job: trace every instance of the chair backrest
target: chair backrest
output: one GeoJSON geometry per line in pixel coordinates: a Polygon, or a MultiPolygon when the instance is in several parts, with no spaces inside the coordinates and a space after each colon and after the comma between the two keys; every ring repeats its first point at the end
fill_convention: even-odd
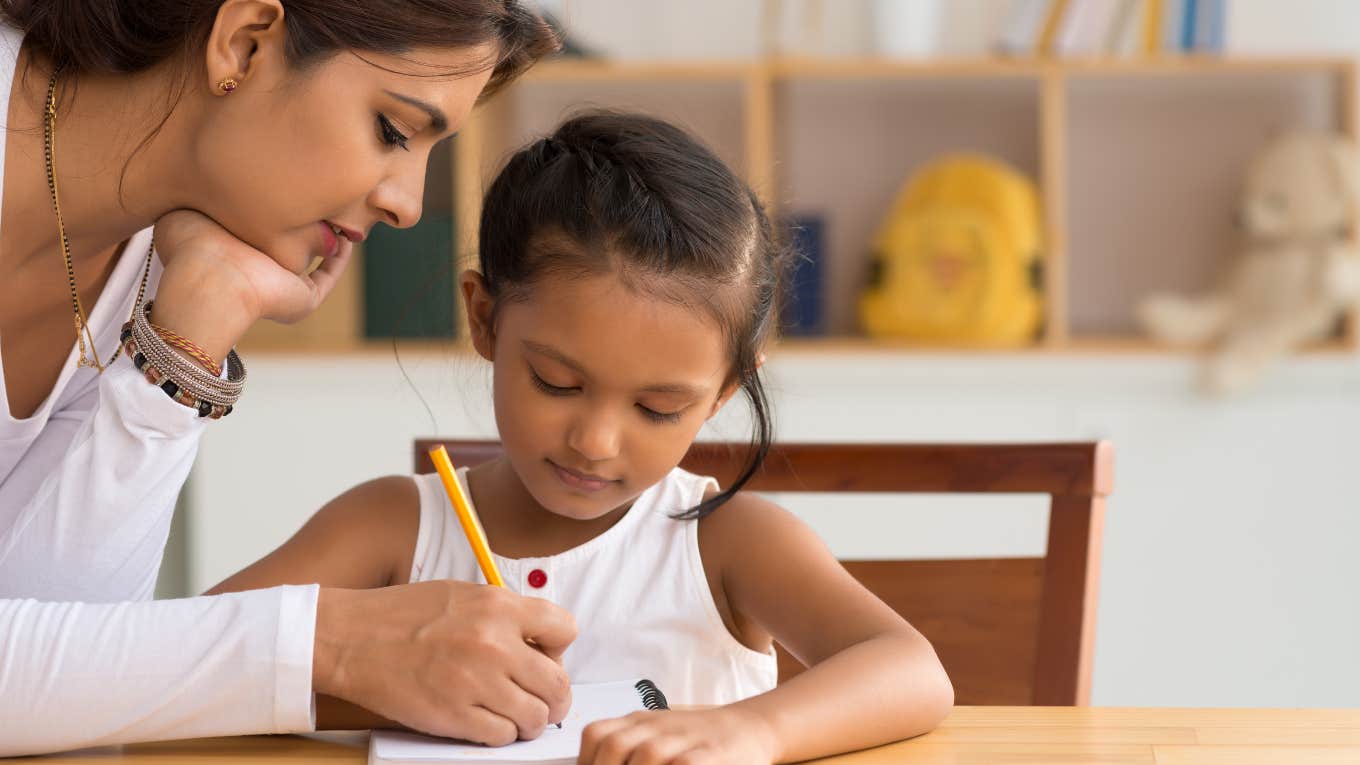
{"type": "MultiPolygon", "coordinates": [[[[912,622],[933,643],[954,684],[957,703],[972,705],[1088,705],[1104,502],[1112,489],[1113,447],[1107,442],[1040,444],[777,444],[747,489],[770,492],[951,493],[1031,493],[1051,496],[1046,555],[1042,558],[844,561],[846,568],[869,589],[912,622]]],[[[745,462],[746,444],[696,443],[681,466],[729,485],[745,462]]],[[[501,455],[499,442],[462,440],[418,439],[415,445],[416,472],[434,472],[427,450],[442,442],[456,465],[471,466],[501,455]]],[[[799,671],[796,662],[780,650],[780,679],[799,671]]]]}

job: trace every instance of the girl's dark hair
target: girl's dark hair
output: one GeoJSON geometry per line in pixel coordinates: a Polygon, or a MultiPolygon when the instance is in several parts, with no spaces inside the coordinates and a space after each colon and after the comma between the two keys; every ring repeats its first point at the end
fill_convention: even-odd
{"type": "Polygon", "coordinates": [[[534,284],[550,275],[574,277],[615,272],[632,287],[683,305],[698,305],[723,329],[731,360],[730,382],[738,382],[752,405],[755,425],[749,460],[736,482],[677,518],[703,518],[737,493],[760,468],[773,440],[770,406],[759,372],[760,351],[777,326],[775,306],[784,252],[757,197],[718,157],[685,131],[658,119],[639,115],[598,111],[579,114],[542,139],[514,154],[486,192],[480,225],[479,264],[487,289],[497,304],[527,298],[534,284]]]}
{"type": "MultiPolygon", "coordinates": [[[[498,48],[495,59],[485,63],[494,72],[482,97],[489,96],[559,45],[555,35],[540,17],[517,0],[283,0],[289,64],[302,68],[344,50],[400,55],[418,47],[457,48],[495,42],[498,48]]],[[[172,57],[192,53],[205,43],[223,0],[0,0],[0,17],[23,32],[25,42],[65,72],[127,74],[143,71],[172,57]]]]}

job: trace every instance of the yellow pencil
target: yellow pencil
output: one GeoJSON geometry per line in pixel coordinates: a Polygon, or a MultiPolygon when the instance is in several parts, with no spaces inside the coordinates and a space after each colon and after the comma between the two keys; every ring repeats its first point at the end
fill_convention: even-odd
{"type": "MultiPolygon", "coordinates": [[[[450,459],[444,446],[440,445],[429,450],[428,453],[441,479],[443,485],[453,505],[461,526],[473,550],[484,576],[489,584],[504,588],[505,584],[494,562],[484,530],[475,511],[463,492],[450,459]]],[[[552,724],[559,729],[563,727],[560,721],[552,724]]],[[[528,640],[529,645],[537,647],[533,640],[528,640]]]]}
{"type": "Polygon", "coordinates": [[[453,505],[461,526],[471,546],[483,574],[489,584],[500,587],[506,586],[496,566],[490,550],[484,530],[476,513],[464,494],[455,474],[454,468],[444,446],[440,445],[428,451],[446,491],[453,505]]]}

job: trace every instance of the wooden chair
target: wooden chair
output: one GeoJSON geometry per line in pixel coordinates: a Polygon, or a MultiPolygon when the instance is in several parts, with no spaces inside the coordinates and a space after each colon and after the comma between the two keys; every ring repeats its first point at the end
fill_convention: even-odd
{"type": "MultiPolygon", "coordinates": [[[[767,492],[980,493],[1035,493],[1051,495],[1046,555],[1042,558],[903,561],[844,561],[845,568],[930,638],[954,684],[959,705],[1087,705],[1089,701],[1101,534],[1105,499],[1112,490],[1113,448],[1108,442],[993,445],[881,444],[777,444],[748,489],[767,492]]],[[[716,476],[724,486],[731,482],[745,460],[745,444],[698,443],[681,465],[692,472],[716,476]]],[[[468,467],[501,455],[499,443],[425,439],[415,442],[416,472],[434,472],[426,450],[444,442],[455,464],[468,467]]],[[[780,674],[783,679],[801,668],[781,650],[780,674]]]]}

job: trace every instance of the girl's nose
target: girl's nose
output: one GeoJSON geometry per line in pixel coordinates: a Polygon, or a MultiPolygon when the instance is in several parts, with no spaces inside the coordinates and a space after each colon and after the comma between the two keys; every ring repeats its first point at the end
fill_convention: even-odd
{"type": "Polygon", "coordinates": [[[618,428],[611,418],[598,412],[588,412],[579,420],[571,430],[568,437],[568,445],[584,459],[593,462],[603,461],[616,457],[619,452],[620,436],[618,428]]]}

